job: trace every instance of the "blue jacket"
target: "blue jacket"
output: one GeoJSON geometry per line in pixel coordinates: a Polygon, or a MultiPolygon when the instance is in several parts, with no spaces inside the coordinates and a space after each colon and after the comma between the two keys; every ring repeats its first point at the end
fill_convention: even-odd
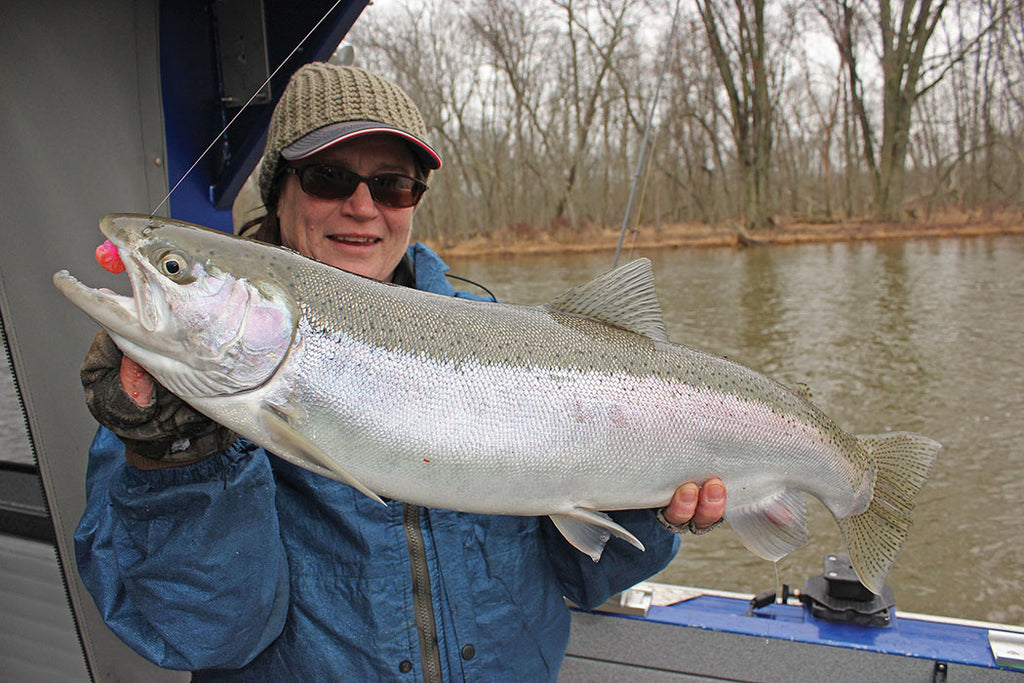
{"type": "MultiPolygon", "coordinates": [[[[126,465],[120,440],[101,427],[91,447],[87,479],[87,507],[75,535],[78,569],[110,628],[137,652],[161,667],[198,671],[198,680],[424,680],[425,667],[438,666],[443,680],[555,680],[567,644],[570,620],[563,596],[588,609],[663,568],[675,554],[679,540],[661,528],[649,510],[618,512],[612,516],[646,544],[644,553],[613,537],[598,564],[566,543],[547,518],[477,515],[408,506],[394,500],[385,508],[349,487],[291,465],[242,439],[223,453],[192,465],[146,472],[126,465]],[[436,631],[436,657],[429,656],[434,640],[426,639],[426,657],[420,636],[436,631]]],[[[447,266],[424,245],[410,246],[418,289],[459,297],[444,276],[447,266]]]]}

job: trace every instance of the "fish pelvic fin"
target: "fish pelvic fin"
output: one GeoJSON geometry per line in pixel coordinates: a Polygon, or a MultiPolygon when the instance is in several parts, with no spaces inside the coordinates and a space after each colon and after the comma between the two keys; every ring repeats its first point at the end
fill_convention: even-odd
{"type": "Polygon", "coordinates": [[[668,341],[663,313],[655,291],[653,271],[649,259],[641,258],[602,274],[566,292],[544,305],[547,309],[587,318],[645,336],[658,341],[668,341]]]}
{"type": "Polygon", "coordinates": [[[264,404],[259,408],[258,415],[260,424],[265,434],[269,435],[271,442],[269,446],[274,453],[294,464],[319,474],[351,486],[382,505],[387,505],[379,496],[347,472],[332,458],[308,438],[293,428],[282,413],[274,407],[264,404]]]}
{"type": "Polygon", "coordinates": [[[877,468],[872,499],[867,509],[862,513],[837,520],[850,554],[852,564],[861,582],[875,594],[881,594],[887,577],[904,543],[911,524],[911,514],[917,497],[929,476],[941,444],[924,436],[907,431],[876,435],[858,435],[859,441],[866,447],[877,468]]]}
{"type": "Polygon", "coordinates": [[[605,513],[587,508],[577,507],[568,513],[551,515],[550,519],[570,544],[590,557],[595,562],[599,561],[608,540],[613,535],[626,541],[641,551],[645,550],[643,543],[627,530],[618,524],[605,513]]]}
{"type": "Polygon", "coordinates": [[[776,561],[805,544],[807,539],[806,507],[807,497],[803,492],[786,488],[771,490],[751,496],[740,494],[744,500],[748,500],[726,510],[725,519],[744,545],[752,552],[767,560],[776,561]]]}

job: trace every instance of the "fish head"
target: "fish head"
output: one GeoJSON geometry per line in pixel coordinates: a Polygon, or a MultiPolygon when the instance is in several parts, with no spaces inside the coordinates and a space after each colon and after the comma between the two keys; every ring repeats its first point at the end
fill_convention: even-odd
{"type": "Polygon", "coordinates": [[[109,290],[89,288],[63,270],[54,275],[54,284],[72,302],[103,327],[124,353],[144,367],[156,380],[183,399],[223,396],[255,388],[267,381],[286,358],[294,336],[299,313],[298,304],[273,277],[280,266],[275,260],[292,253],[180,221],[129,214],[114,214],[101,219],[101,230],[115,247],[129,277],[133,296],[122,296],[109,290]]]}

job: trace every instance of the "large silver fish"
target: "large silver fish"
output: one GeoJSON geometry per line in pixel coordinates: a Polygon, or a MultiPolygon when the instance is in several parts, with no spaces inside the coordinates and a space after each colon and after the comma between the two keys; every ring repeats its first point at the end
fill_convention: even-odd
{"type": "Polygon", "coordinates": [[[926,480],[940,444],[910,432],[855,437],[841,430],[802,394],[737,363],[667,341],[649,262],[642,259],[608,272],[540,307],[476,303],[388,285],[346,273],[288,251],[172,220],[116,214],[101,220],[101,231],[114,243],[131,279],[134,298],[86,287],[63,270],[53,280],[63,294],[106,329],[122,350],[193,407],[291,462],[354,486],[368,495],[469,512],[549,516],[571,543],[597,560],[611,534],[642,548],[641,542],[601,511],[665,506],[678,484],[720,476],[728,490],[725,519],[750,550],[772,561],[806,542],[805,495],[816,497],[835,515],[862,583],[879,594],[908,530],[914,500],[926,480]]]}

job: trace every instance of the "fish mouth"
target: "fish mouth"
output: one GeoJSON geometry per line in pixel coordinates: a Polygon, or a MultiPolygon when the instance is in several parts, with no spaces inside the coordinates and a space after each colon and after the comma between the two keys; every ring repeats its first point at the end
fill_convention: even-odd
{"type": "Polygon", "coordinates": [[[146,268],[149,264],[132,244],[145,234],[141,219],[106,215],[100,222],[101,231],[117,249],[131,284],[132,296],[121,295],[105,288],[90,288],[64,269],[54,274],[53,283],[64,296],[110,333],[147,347],[152,347],[154,340],[158,342],[169,318],[167,304],[159,287],[153,286],[146,268]]]}
{"type": "Polygon", "coordinates": [[[54,274],[53,283],[62,294],[107,330],[122,333],[142,327],[137,311],[136,300],[132,297],[119,295],[108,289],[94,289],[84,284],[64,269],[54,274]]]}

